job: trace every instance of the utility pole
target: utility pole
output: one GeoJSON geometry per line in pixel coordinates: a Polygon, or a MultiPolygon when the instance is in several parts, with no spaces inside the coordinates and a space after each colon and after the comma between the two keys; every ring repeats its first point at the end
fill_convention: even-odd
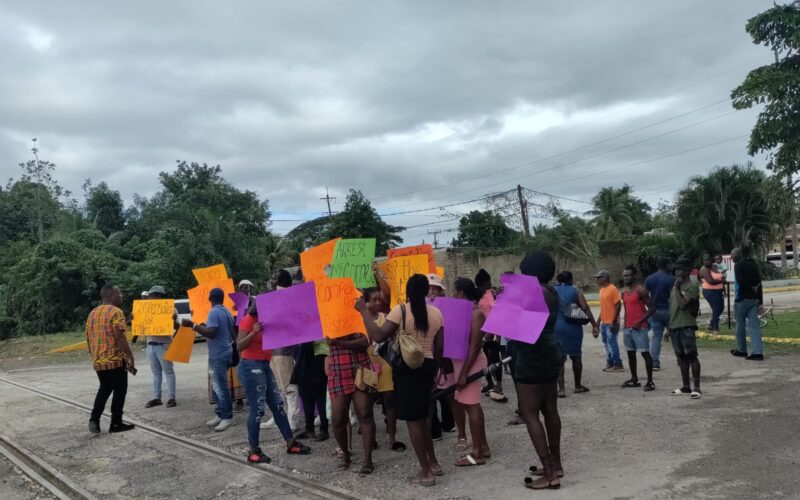
{"type": "Polygon", "coordinates": [[[528,205],[527,201],[523,197],[522,190],[522,186],[518,184],[517,189],[518,199],[520,207],[520,211],[521,215],[524,234],[528,237],[530,237],[530,233],[528,217],[528,205]]]}
{"type": "Polygon", "coordinates": [[[443,232],[440,230],[435,230],[433,231],[428,231],[428,235],[429,234],[433,235],[434,243],[433,245],[435,250],[439,248],[438,243],[438,234],[440,234],[443,232]]]}
{"type": "Polygon", "coordinates": [[[331,201],[335,201],[337,199],[334,197],[330,197],[329,194],[327,186],[326,187],[326,196],[321,198],[320,199],[327,202],[327,206],[329,218],[332,218],[332,216],[331,201]]]}

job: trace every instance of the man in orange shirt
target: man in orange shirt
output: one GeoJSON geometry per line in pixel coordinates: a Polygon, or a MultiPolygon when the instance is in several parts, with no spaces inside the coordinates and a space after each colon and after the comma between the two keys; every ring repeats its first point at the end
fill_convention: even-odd
{"type": "Polygon", "coordinates": [[[621,307],[621,296],[618,288],[611,283],[610,273],[604,270],[597,273],[595,277],[600,288],[600,328],[602,339],[607,355],[607,365],[603,371],[608,372],[623,372],[624,368],[620,357],[620,353],[618,344],[619,322],[621,307]]]}

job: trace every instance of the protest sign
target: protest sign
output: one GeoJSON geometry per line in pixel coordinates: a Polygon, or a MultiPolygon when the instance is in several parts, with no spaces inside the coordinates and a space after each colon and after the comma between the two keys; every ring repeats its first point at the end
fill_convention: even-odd
{"type": "Polygon", "coordinates": [[[501,275],[502,293],[498,295],[496,302],[483,327],[483,331],[526,343],[533,344],[538,340],[549,316],[549,309],[545,301],[542,289],[536,277],[508,273],[501,275]]]}
{"type": "Polygon", "coordinates": [[[327,277],[326,268],[331,265],[336,245],[340,238],[338,238],[308,249],[300,254],[301,267],[304,280],[307,282],[327,277]]]}
{"type": "Polygon", "coordinates": [[[315,282],[307,282],[283,289],[259,295],[255,298],[259,320],[262,325],[264,332],[262,336],[262,348],[266,350],[290,346],[322,339],[323,336],[315,289],[315,282]]]}
{"type": "Polygon", "coordinates": [[[361,314],[354,309],[355,300],[361,295],[350,278],[328,278],[315,281],[317,302],[319,311],[323,334],[326,338],[336,338],[356,333],[366,334],[366,329],[361,314]]]}
{"type": "Polygon", "coordinates": [[[195,332],[190,328],[181,326],[175,336],[172,342],[164,355],[164,360],[183,363],[189,363],[193,347],[195,336],[195,332]]]}
{"type": "Polygon", "coordinates": [[[467,360],[469,345],[471,331],[472,319],[474,307],[474,303],[468,300],[459,299],[444,297],[438,297],[433,300],[432,305],[440,310],[444,319],[444,348],[443,355],[447,358],[459,360],[467,360]]]}
{"type": "Polygon", "coordinates": [[[232,279],[206,281],[187,291],[188,296],[192,313],[192,320],[196,323],[204,323],[206,320],[211,309],[211,305],[209,301],[209,293],[211,289],[216,288],[222,289],[224,293],[224,306],[233,314],[234,304],[229,295],[234,293],[234,284],[232,279]]]}
{"type": "Polygon", "coordinates": [[[234,307],[236,311],[235,324],[238,326],[247,313],[247,309],[249,305],[249,296],[245,294],[239,292],[235,292],[228,295],[234,304],[234,307]]]}
{"type": "Polygon", "coordinates": [[[351,278],[357,288],[366,288],[376,286],[372,269],[372,264],[375,258],[376,239],[372,238],[363,238],[361,239],[343,239],[338,241],[335,248],[329,276],[333,278],[351,278]]]}
{"type": "Polygon", "coordinates": [[[385,273],[391,292],[391,306],[392,308],[401,303],[405,303],[406,299],[406,283],[411,276],[415,274],[428,274],[428,260],[426,255],[422,254],[408,256],[396,257],[383,262],[380,265],[381,270],[385,273]]]}
{"type": "MultiPolygon", "coordinates": [[[[417,255],[426,255],[428,262],[428,270],[424,274],[436,273],[438,274],[432,247],[430,244],[423,244],[421,245],[411,246],[394,249],[389,249],[387,252],[387,258],[390,259],[397,257],[417,255]]],[[[439,276],[443,278],[443,273],[439,276]]]]}
{"type": "Polygon", "coordinates": [[[436,273],[443,281],[445,278],[445,268],[441,266],[436,266],[436,273]]]}
{"type": "Polygon", "coordinates": [[[132,336],[149,336],[154,335],[159,336],[172,335],[174,331],[174,299],[160,299],[156,300],[133,300],[133,307],[132,336]]]}
{"type": "Polygon", "coordinates": [[[209,281],[215,281],[227,279],[228,277],[227,271],[224,264],[219,264],[204,268],[194,269],[192,272],[198,283],[203,283],[209,281]]]}

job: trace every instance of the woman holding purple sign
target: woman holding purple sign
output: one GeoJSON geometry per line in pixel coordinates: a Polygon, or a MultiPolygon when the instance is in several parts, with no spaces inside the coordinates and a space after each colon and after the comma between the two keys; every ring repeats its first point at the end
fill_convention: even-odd
{"type": "Polygon", "coordinates": [[[472,281],[467,278],[457,278],[454,283],[454,289],[453,298],[470,300],[475,304],[472,313],[470,335],[467,356],[466,360],[452,359],[457,388],[455,395],[455,400],[464,410],[469,420],[469,424],[472,441],[472,451],[461,457],[455,462],[455,466],[462,466],[484,465],[491,454],[486,437],[484,413],[480,404],[481,396],[481,383],[479,379],[467,384],[467,376],[480,372],[487,367],[487,358],[482,350],[483,342],[483,335],[482,328],[487,317],[478,305],[483,296],[483,292],[477,288],[472,281]]]}
{"type": "Polygon", "coordinates": [[[532,465],[531,472],[542,477],[535,480],[530,477],[525,477],[525,486],[532,489],[556,489],[560,487],[560,478],[564,475],[560,459],[561,422],[557,406],[557,379],[563,362],[561,351],[554,337],[554,328],[557,320],[559,301],[557,292],[548,284],[555,276],[555,263],[551,256],[542,252],[537,252],[527,256],[519,265],[522,274],[538,278],[549,311],[549,315],[542,332],[537,341],[533,344],[517,341],[510,341],[508,346],[513,359],[512,375],[515,381],[518,397],[520,414],[527,427],[533,445],[542,462],[542,470],[532,465]],[[540,413],[544,418],[544,426],[540,418],[540,413]]]}

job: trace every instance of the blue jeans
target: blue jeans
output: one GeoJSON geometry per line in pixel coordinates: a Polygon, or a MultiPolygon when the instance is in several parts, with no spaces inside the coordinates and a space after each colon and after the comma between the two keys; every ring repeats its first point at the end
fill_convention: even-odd
{"type": "Polygon", "coordinates": [[[650,324],[653,331],[653,334],[650,345],[650,351],[654,366],[660,367],[660,361],[659,361],[662,344],[663,335],[669,323],[670,317],[670,313],[668,309],[657,309],[655,314],[650,319],[650,324]]]}
{"type": "Polygon", "coordinates": [[[724,309],[723,290],[709,290],[703,289],[703,295],[711,309],[712,315],[709,327],[712,331],[719,331],[720,317],[724,309]]]}
{"type": "Polygon", "coordinates": [[[746,323],[749,326],[751,339],[752,349],[750,354],[763,354],[761,334],[760,320],[758,316],[759,302],[757,299],[745,299],[735,303],[737,350],[747,354],[746,323]]]}
{"type": "Polygon", "coordinates": [[[293,433],[284,409],[282,395],[268,361],[264,360],[254,360],[242,359],[238,367],[238,376],[245,389],[246,397],[249,403],[249,412],[247,425],[248,431],[248,442],[251,450],[259,449],[260,424],[263,416],[265,403],[269,408],[277,426],[285,440],[289,441],[293,440],[293,433]]]}
{"type": "Polygon", "coordinates": [[[153,394],[155,399],[162,399],[162,374],[166,376],[168,395],[170,399],[175,399],[176,395],[176,381],[173,363],[164,359],[164,356],[170,344],[163,344],[147,343],[146,353],[153,376],[153,394]]]}
{"type": "Polygon", "coordinates": [[[604,345],[607,356],[607,364],[613,366],[621,366],[622,364],[618,343],[618,332],[612,332],[612,325],[608,324],[602,323],[600,327],[602,341],[604,345]]]}
{"type": "Polygon", "coordinates": [[[227,379],[227,371],[232,359],[232,353],[226,356],[219,358],[209,358],[208,368],[212,386],[216,401],[216,415],[221,419],[225,420],[233,418],[232,411],[232,398],[227,379]]]}

